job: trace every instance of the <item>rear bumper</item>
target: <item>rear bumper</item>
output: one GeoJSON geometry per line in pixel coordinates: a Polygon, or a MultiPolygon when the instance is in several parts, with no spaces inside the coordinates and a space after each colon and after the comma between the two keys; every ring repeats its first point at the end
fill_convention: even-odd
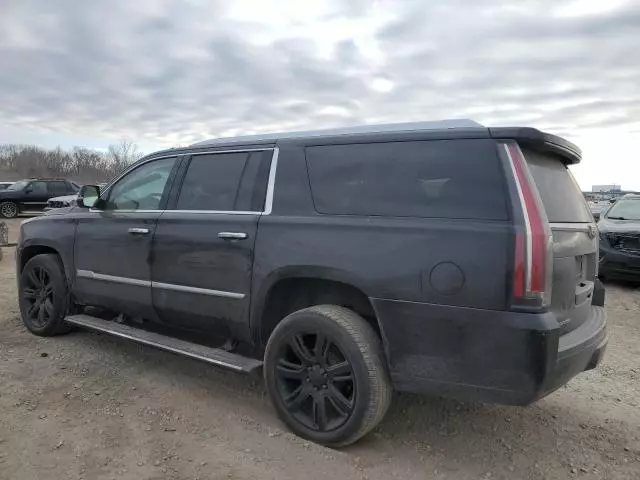
{"type": "Polygon", "coordinates": [[[640,252],[637,254],[622,252],[600,242],[600,251],[599,272],[601,275],[615,277],[624,279],[640,281],[640,252]]]}
{"type": "Polygon", "coordinates": [[[529,404],[559,388],[580,372],[595,368],[602,358],[607,344],[606,314],[603,307],[591,306],[591,317],[574,330],[562,335],[553,314],[549,312],[540,314],[490,311],[475,309],[373,299],[374,306],[381,322],[392,380],[396,389],[451,397],[467,400],[519,405],[529,404]]]}

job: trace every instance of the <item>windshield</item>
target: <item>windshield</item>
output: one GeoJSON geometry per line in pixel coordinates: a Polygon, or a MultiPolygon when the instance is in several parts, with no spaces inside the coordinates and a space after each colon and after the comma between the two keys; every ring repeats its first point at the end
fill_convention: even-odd
{"type": "Polygon", "coordinates": [[[640,220],[640,199],[630,199],[624,200],[619,200],[615,205],[613,205],[607,214],[606,217],[610,219],[631,220],[640,220]]]}
{"type": "Polygon", "coordinates": [[[23,190],[29,183],[30,182],[26,180],[22,180],[16,182],[8,187],[6,190],[15,191],[23,190]]]}

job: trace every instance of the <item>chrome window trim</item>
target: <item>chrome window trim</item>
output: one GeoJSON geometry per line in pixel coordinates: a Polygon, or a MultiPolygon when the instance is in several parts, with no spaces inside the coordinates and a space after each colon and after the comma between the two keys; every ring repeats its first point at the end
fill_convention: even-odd
{"type": "MultiPolygon", "coordinates": [[[[108,212],[119,213],[161,213],[159,212],[172,213],[219,214],[242,215],[271,215],[273,208],[273,204],[275,183],[279,153],[279,147],[269,147],[249,149],[222,150],[188,153],[177,155],[168,155],[159,157],[155,157],[139,164],[136,168],[144,164],[154,160],[183,156],[189,156],[230,153],[257,152],[273,150],[268,179],[265,201],[265,206],[263,211],[237,211],[215,210],[173,210],[169,209],[161,210],[111,210],[108,212]]],[[[104,192],[107,192],[110,187],[132,170],[127,170],[116,179],[106,186],[104,192]]],[[[105,212],[105,210],[90,208],[88,211],[94,213],[105,212]]]]}
{"type": "Polygon", "coordinates": [[[205,295],[235,299],[243,299],[246,295],[242,293],[232,292],[182,285],[168,283],[143,280],[105,274],[98,273],[88,270],[77,269],[77,277],[123,284],[129,285],[164,289],[187,293],[191,293],[205,295]]]}

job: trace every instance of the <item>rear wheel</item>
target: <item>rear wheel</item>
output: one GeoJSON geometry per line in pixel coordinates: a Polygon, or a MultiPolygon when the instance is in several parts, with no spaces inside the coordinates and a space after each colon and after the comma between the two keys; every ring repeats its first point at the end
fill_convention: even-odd
{"type": "Polygon", "coordinates": [[[356,441],[375,427],[384,416],[390,403],[392,390],[385,364],[380,340],[370,325],[360,316],[346,308],[330,305],[324,305],[304,309],[290,315],[277,325],[269,340],[265,355],[265,378],[268,391],[279,417],[298,435],[323,445],[338,447],[347,445],[356,441]]]}
{"type": "Polygon", "coordinates": [[[0,203],[0,216],[7,218],[14,218],[18,216],[19,212],[18,205],[14,202],[9,201],[5,201],[0,203]]]}
{"type": "Polygon", "coordinates": [[[63,321],[70,305],[69,294],[63,266],[59,257],[53,254],[42,254],[32,258],[27,262],[20,275],[19,290],[19,303],[23,321],[28,330],[39,336],[49,336],[69,332],[70,326],[63,321]]]}

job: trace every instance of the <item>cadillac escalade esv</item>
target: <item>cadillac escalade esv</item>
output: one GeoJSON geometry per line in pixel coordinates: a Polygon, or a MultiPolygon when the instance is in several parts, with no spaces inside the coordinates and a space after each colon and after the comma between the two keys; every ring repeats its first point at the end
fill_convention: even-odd
{"type": "Polygon", "coordinates": [[[393,389],[481,401],[526,405],[554,391],[576,375],[599,364],[607,342],[603,287],[597,279],[598,235],[589,209],[567,166],[580,162],[580,149],[563,139],[531,128],[487,128],[470,121],[443,121],[218,139],[157,153],[142,158],[104,188],[84,186],[74,207],[23,222],[17,252],[20,306],[25,326],[36,335],[56,335],[78,326],[108,333],[241,372],[261,370],[276,413],[296,434],[334,448],[352,443],[370,431],[386,413],[393,389]]]}

